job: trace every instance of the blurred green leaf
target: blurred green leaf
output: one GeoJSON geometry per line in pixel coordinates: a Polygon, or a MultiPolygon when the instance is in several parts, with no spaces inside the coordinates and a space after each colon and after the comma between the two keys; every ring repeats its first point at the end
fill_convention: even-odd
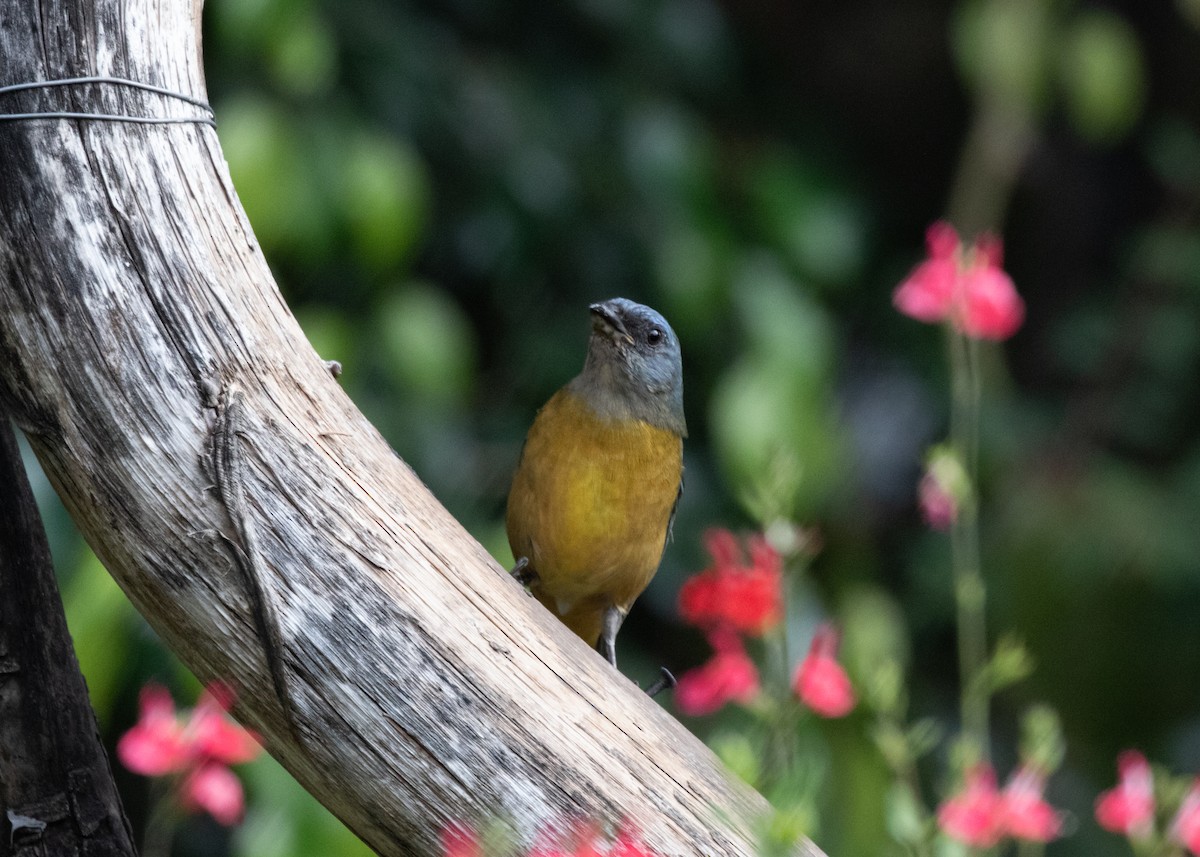
{"type": "Polygon", "coordinates": [[[277,762],[265,754],[253,763],[236,769],[247,781],[248,808],[245,820],[235,833],[236,853],[245,857],[292,857],[297,854],[337,855],[343,857],[368,857],[375,853],[299,785],[277,762]]]}
{"type": "Polygon", "coordinates": [[[470,391],[475,374],[475,343],[472,328],[456,303],[443,291],[424,283],[411,283],[397,289],[383,299],[377,313],[378,339],[383,349],[384,368],[401,388],[437,406],[461,405],[470,391]]]}
{"type": "Polygon", "coordinates": [[[643,191],[660,205],[663,201],[705,192],[711,187],[713,167],[713,145],[706,128],[683,105],[656,101],[648,101],[636,105],[627,116],[624,131],[624,150],[630,174],[643,191]]]}
{"type": "Polygon", "coordinates": [[[1158,119],[1151,127],[1147,144],[1147,155],[1159,178],[1181,192],[1195,194],[1200,191],[1200,134],[1192,123],[1177,114],[1158,119]]]}
{"type": "MultiPolygon", "coordinates": [[[[908,628],[901,608],[894,598],[881,588],[867,584],[856,584],[840,594],[838,614],[843,632],[842,657],[852,676],[862,682],[868,683],[883,670],[891,675],[893,680],[902,681],[910,657],[908,628]],[[888,670],[887,665],[895,665],[896,669],[888,670]]],[[[880,706],[896,713],[896,700],[891,705],[880,706]]],[[[903,694],[901,687],[895,689],[891,695],[903,694]]]]}
{"type": "Polygon", "coordinates": [[[339,210],[349,225],[352,243],[360,260],[375,273],[393,272],[409,259],[417,246],[425,225],[429,195],[428,182],[421,160],[412,149],[398,140],[377,135],[362,133],[352,135],[342,151],[340,163],[342,174],[336,189],[339,210]]]}
{"type": "Polygon", "coordinates": [[[333,241],[328,208],[323,204],[311,175],[310,156],[298,143],[306,137],[278,104],[260,96],[245,95],[218,106],[219,134],[237,192],[260,244],[267,254],[286,253],[310,259],[326,254],[333,241]]]}
{"type": "Polygon", "coordinates": [[[325,360],[337,360],[344,363],[355,353],[358,343],[352,326],[342,311],[332,307],[323,307],[313,304],[307,304],[297,309],[296,317],[307,338],[319,355],[325,360]]]}
{"type": "Polygon", "coordinates": [[[840,471],[840,444],[831,405],[822,391],[809,389],[800,384],[782,384],[770,365],[744,359],[725,373],[714,388],[709,419],[717,456],[735,495],[752,497],[761,495],[759,485],[776,483],[775,470],[782,454],[797,463],[795,483],[789,491],[793,515],[808,519],[830,497],[835,487],[834,479],[840,471]]]}
{"type": "Polygon", "coordinates": [[[673,328],[685,339],[709,327],[718,320],[729,279],[729,261],[731,238],[714,227],[706,230],[679,223],[659,239],[654,248],[656,281],[666,300],[663,310],[672,320],[673,328]]]}
{"type": "Polygon", "coordinates": [[[768,816],[761,846],[761,854],[765,857],[782,857],[794,854],[800,841],[814,832],[819,820],[817,808],[808,799],[797,799],[783,806],[776,806],[773,812],[768,816]]]}
{"type": "Polygon", "coordinates": [[[963,76],[979,97],[996,101],[1023,115],[1035,115],[1046,106],[1049,89],[1049,62],[1051,46],[1057,37],[1049,15],[1049,4],[1034,0],[968,0],[960,5],[953,32],[955,53],[963,76]]]}
{"type": "Polygon", "coordinates": [[[1023,763],[1033,765],[1039,772],[1048,775],[1057,770],[1062,763],[1066,752],[1066,744],[1062,729],[1062,723],[1057,713],[1047,705],[1033,705],[1025,712],[1021,722],[1021,733],[1020,754],[1023,763]]]}
{"type": "Polygon", "coordinates": [[[935,857],[973,857],[973,850],[963,843],[943,835],[937,837],[934,848],[935,857]]]}
{"type": "Polygon", "coordinates": [[[886,801],[886,825],[888,832],[897,843],[916,845],[925,842],[929,835],[927,814],[914,798],[910,790],[903,784],[896,782],[888,789],[886,801]]]}
{"type": "Polygon", "coordinates": [[[833,480],[840,467],[841,440],[831,396],[833,343],[829,317],[791,283],[769,256],[757,255],[743,263],[736,278],[734,297],[743,334],[747,342],[747,355],[723,373],[714,388],[710,408],[710,424],[719,461],[736,494],[743,499],[760,498],[766,493],[781,502],[773,514],[808,516],[829,499],[836,486],[833,480]],[[782,466],[795,475],[791,487],[778,485],[782,466]]]}
{"type": "Polygon", "coordinates": [[[81,670],[87,683],[90,700],[101,724],[106,724],[113,711],[118,692],[122,689],[132,644],[132,629],[137,621],[137,614],[125,595],[90,549],[84,548],[83,556],[63,593],[64,608],[81,670]]]}
{"type": "Polygon", "coordinates": [[[1079,133],[1093,142],[1104,143],[1120,140],[1140,117],[1145,96],[1145,71],[1140,44],[1132,28],[1120,17],[1112,12],[1097,9],[1081,11],[1067,28],[1060,60],[1061,78],[1067,112],[1079,133]]]}
{"type": "Polygon", "coordinates": [[[256,53],[264,48],[269,41],[274,28],[298,6],[309,7],[309,0],[210,0],[205,5],[206,12],[211,16],[217,37],[222,44],[245,53],[256,53]]]}
{"type": "Polygon", "coordinates": [[[745,339],[752,355],[779,372],[779,381],[791,379],[810,389],[830,383],[834,358],[833,320],[782,269],[773,255],[753,252],[742,260],[734,273],[733,300],[745,339]]]}
{"type": "Polygon", "coordinates": [[[282,90],[297,96],[311,96],[328,90],[334,84],[337,72],[337,48],[328,25],[311,4],[304,3],[292,14],[281,20],[267,45],[273,78],[282,90]]]}
{"type": "Polygon", "coordinates": [[[796,271],[823,284],[847,284],[861,273],[867,245],[864,213],[845,191],[831,181],[826,170],[804,165],[794,153],[781,151],[769,155],[756,165],[748,180],[748,189],[761,233],[769,237],[773,245],[796,271]]]}
{"type": "Polygon", "coordinates": [[[762,771],[761,754],[761,746],[747,735],[740,732],[722,731],[710,740],[710,746],[729,770],[740,779],[753,787],[760,781],[762,771]]]}

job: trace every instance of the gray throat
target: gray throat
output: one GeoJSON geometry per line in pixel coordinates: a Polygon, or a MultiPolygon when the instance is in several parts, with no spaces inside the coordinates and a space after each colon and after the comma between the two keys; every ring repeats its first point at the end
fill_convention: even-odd
{"type": "Polygon", "coordinates": [[[673,390],[655,389],[631,380],[620,367],[611,363],[588,359],[582,372],[567,384],[567,388],[589,405],[598,416],[608,421],[636,420],[671,431],[681,437],[688,436],[683,410],[681,384],[675,384],[673,390]]]}

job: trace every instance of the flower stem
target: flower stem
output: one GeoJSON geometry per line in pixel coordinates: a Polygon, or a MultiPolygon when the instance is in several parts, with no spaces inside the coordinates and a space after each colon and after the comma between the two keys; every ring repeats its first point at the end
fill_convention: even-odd
{"type": "Polygon", "coordinates": [[[977,506],[978,458],[981,390],[978,344],[954,330],[948,330],[952,379],[951,445],[966,471],[971,488],[971,494],[951,528],[951,558],[957,616],[959,665],[961,689],[961,716],[964,736],[972,755],[981,760],[989,759],[989,692],[983,677],[987,657],[986,610],[986,588],[981,574],[977,506]]]}
{"type": "Polygon", "coordinates": [[[170,857],[177,821],[177,816],[171,791],[162,780],[154,780],[151,786],[150,800],[151,808],[146,824],[141,852],[142,857],[170,857]]]}
{"type": "MultiPolygon", "coordinates": [[[[774,769],[770,772],[769,781],[775,784],[795,776],[798,763],[797,710],[791,694],[787,620],[786,619],[764,637],[768,668],[767,684],[772,700],[773,712],[768,740],[768,757],[774,769]]],[[[790,602],[790,585],[789,574],[785,573],[781,581],[781,598],[786,610],[790,602]]]]}

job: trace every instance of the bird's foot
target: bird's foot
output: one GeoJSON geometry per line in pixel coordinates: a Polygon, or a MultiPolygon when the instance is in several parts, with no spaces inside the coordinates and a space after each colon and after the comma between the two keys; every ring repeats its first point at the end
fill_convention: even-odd
{"type": "Polygon", "coordinates": [[[529,559],[523,556],[518,559],[514,566],[509,572],[512,577],[525,589],[528,594],[532,594],[530,588],[537,579],[537,573],[530,568],[529,559]]]}
{"type": "Polygon", "coordinates": [[[617,667],[615,641],[617,633],[626,615],[626,611],[612,604],[606,609],[602,619],[601,632],[596,647],[598,652],[615,668],[617,667]]]}

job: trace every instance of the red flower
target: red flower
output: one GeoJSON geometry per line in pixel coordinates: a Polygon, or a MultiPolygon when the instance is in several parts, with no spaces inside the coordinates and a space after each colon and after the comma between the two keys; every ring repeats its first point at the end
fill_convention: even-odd
{"type": "Polygon", "coordinates": [[[686,622],[705,628],[728,626],[742,633],[759,636],[778,623],[782,616],[782,559],[760,534],[749,538],[749,565],[745,564],[741,547],[733,533],[723,529],[714,529],[705,536],[706,547],[713,559],[713,565],[685,582],[679,593],[679,610],[686,622]]]}
{"type": "Polygon", "coordinates": [[[708,637],[715,651],[713,657],[706,663],[685,673],[679,678],[674,694],[676,704],[683,713],[693,716],[712,714],[730,701],[747,704],[753,701],[759,693],[759,681],[756,667],[745,651],[741,641],[732,630],[725,628],[712,631],[708,637]]]}
{"type": "Polygon", "coordinates": [[[181,805],[187,810],[206,810],[220,823],[230,825],[239,821],[244,810],[244,797],[241,784],[226,765],[249,761],[262,751],[255,736],[229,719],[224,711],[233,699],[229,691],[218,685],[209,686],[185,722],[178,716],[169,692],[157,684],[148,684],[140,693],[138,722],[119,739],[117,747],[118,758],[131,771],[147,776],[179,775],[181,805]]]}
{"type": "Polygon", "coordinates": [[[225,713],[229,703],[222,702],[222,697],[205,691],[194,709],[187,730],[191,738],[193,751],[196,755],[226,764],[239,764],[252,760],[261,752],[261,746],[256,735],[229,719],[225,713]]]}
{"type": "Polygon", "coordinates": [[[482,847],[477,835],[471,828],[458,824],[453,824],[442,830],[441,839],[443,857],[484,857],[482,847]]]}
{"type": "Polygon", "coordinates": [[[1111,832],[1141,838],[1151,833],[1154,811],[1153,774],[1145,757],[1139,751],[1131,750],[1121,753],[1118,759],[1119,782],[1117,786],[1101,794],[1095,802],[1095,817],[1100,826],[1111,832]]]}
{"type": "MultiPolygon", "coordinates": [[[[534,847],[527,853],[527,857],[658,857],[658,855],[643,844],[635,831],[624,827],[620,830],[614,842],[606,844],[597,824],[578,823],[570,826],[566,832],[543,832],[534,847]]],[[[458,857],[448,852],[444,857],[458,857]]],[[[469,853],[464,857],[476,857],[469,853]]]]}
{"type": "Polygon", "coordinates": [[[976,242],[974,260],[962,274],[961,301],[956,308],[957,313],[956,326],[967,336],[981,339],[1002,340],[1012,336],[1024,321],[1024,305],[1011,279],[1001,268],[1002,246],[999,239],[991,235],[983,235],[976,242]]]}
{"type": "Polygon", "coordinates": [[[932,472],[926,472],[921,478],[918,488],[919,505],[924,519],[931,529],[939,531],[948,531],[958,518],[958,503],[951,493],[945,489],[932,472]]]}
{"type": "Polygon", "coordinates": [[[845,671],[836,659],[839,636],[833,625],[826,623],[819,626],[813,638],[809,652],[798,668],[793,681],[793,689],[802,702],[820,716],[830,718],[842,717],[849,713],[856,703],[856,697],[845,671]]]}
{"type": "Polygon", "coordinates": [[[1003,792],[1004,826],[1007,833],[1017,839],[1045,843],[1057,838],[1062,832],[1062,816],[1044,800],[1043,794],[1045,783],[1044,775],[1032,767],[1022,766],[1012,777],[1003,792]]]}
{"type": "Polygon", "coordinates": [[[902,313],[920,321],[931,323],[944,320],[949,316],[955,295],[958,272],[958,257],[961,247],[959,237],[951,225],[943,221],[938,221],[930,226],[926,233],[928,258],[916,266],[895,291],[893,297],[894,306],[902,313]]]}
{"type": "Polygon", "coordinates": [[[184,779],[181,789],[181,802],[185,809],[206,811],[222,825],[230,826],[239,822],[244,812],[245,805],[243,789],[239,780],[227,766],[214,762],[206,762],[197,767],[184,779]]]}
{"type": "Polygon", "coordinates": [[[139,696],[139,721],[119,739],[116,750],[121,763],[132,772],[147,776],[160,776],[181,770],[189,760],[191,753],[190,743],[185,739],[183,728],[177,717],[173,700],[165,687],[151,683],[144,686],[139,696]]]}
{"type": "Polygon", "coordinates": [[[966,773],[963,790],[953,795],[940,805],[937,814],[938,824],[945,834],[969,846],[980,848],[988,848],[998,843],[1004,834],[1006,819],[1004,801],[997,790],[994,772],[987,764],[979,764],[966,773]]]}
{"type": "Polygon", "coordinates": [[[925,470],[918,487],[918,499],[923,518],[932,529],[941,531],[948,530],[957,520],[960,508],[971,502],[971,488],[970,479],[957,453],[949,445],[941,444],[930,448],[926,455],[925,470]]]}
{"type": "Polygon", "coordinates": [[[1197,779],[1187,793],[1171,825],[1171,839],[1187,848],[1194,855],[1200,855],[1200,779],[1197,779]]]}
{"type": "Polygon", "coordinates": [[[1011,279],[1001,268],[1001,242],[994,236],[982,235],[973,246],[965,249],[952,226],[940,221],[928,228],[926,236],[928,258],[916,266],[893,294],[893,304],[902,313],[923,322],[948,321],[968,338],[1003,340],[1015,333],[1024,320],[1024,305],[1011,279]]]}
{"type": "Polygon", "coordinates": [[[636,832],[631,830],[622,830],[619,834],[610,851],[608,857],[657,857],[657,855],[642,842],[636,832]]]}

